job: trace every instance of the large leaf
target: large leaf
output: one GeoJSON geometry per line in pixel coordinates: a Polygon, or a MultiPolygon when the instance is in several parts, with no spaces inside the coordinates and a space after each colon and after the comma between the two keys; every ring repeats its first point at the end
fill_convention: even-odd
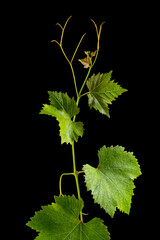
{"type": "Polygon", "coordinates": [[[68,93],[54,92],[50,92],[49,90],[49,99],[51,104],[49,105],[45,104],[44,103],[43,108],[40,112],[40,114],[45,114],[50,115],[56,118],[59,122],[60,129],[61,143],[63,144],[64,142],[68,144],[68,143],[72,144],[73,141],[78,141],[78,137],[83,135],[83,123],[81,122],[73,122],[71,118],[79,113],[79,110],[73,97],[72,99],[66,94],[68,93]]]}
{"type": "Polygon", "coordinates": [[[84,165],[83,169],[85,173],[85,180],[88,190],[91,190],[94,199],[97,204],[98,202],[103,209],[113,217],[116,210],[116,208],[128,214],[129,214],[131,205],[131,199],[133,194],[133,190],[135,187],[133,180],[138,177],[141,173],[140,168],[136,159],[133,154],[134,153],[124,151],[124,148],[120,146],[112,146],[107,148],[103,146],[98,153],[99,159],[99,164],[97,168],[95,168],[89,165],[84,165]]]}
{"type": "Polygon", "coordinates": [[[55,202],[50,205],[43,207],[41,211],[37,212],[33,218],[26,224],[30,227],[40,233],[36,240],[94,240],[110,240],[109,234],[106,227],[101,219],[95,218],[87,223],[80,221],[79,215],[82,210],[84,204],[82,199],[77,200],[74,195],[72,196],[55,197],[55,202]]]}
{"type": "Polygon", "coordinates": [[[127,90],[122,88],[121,86],[114,82],[114,80],[111,80],[111,77],[112,71],[108,72],[110,73],[102,74],[98,73],[97,75],[93,74],[88,80],[87,82],[87,86],[89,90],[88,99],[89,106],[90,108],[94,108],[99,111],[99,112],[108,116],[109,117],[110,117],[109,112],[109,108],[108,104],[112,104],[113,99],[114,100],[120,95],[124,92],[128,91],[127,90]]]}

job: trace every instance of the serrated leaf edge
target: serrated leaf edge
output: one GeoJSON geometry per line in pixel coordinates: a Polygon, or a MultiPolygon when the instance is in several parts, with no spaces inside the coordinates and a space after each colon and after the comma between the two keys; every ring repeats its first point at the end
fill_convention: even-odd
{"type": "MultiPolygon", "coordinates": [[[[93,74],[88,80],[86,84],[89,91],[88,98],[88,104],[91,110],[93,107],[95,110],[100,112],[101,114],[105,115],[109,118],[110,118],[109,109],[109,105],[108,107],[109,103],[111,106],[113,101],[114,101],[125,92],[129,91],[128,90],[124,88],[122,88],[120,84],[117,82],[114,81],[116,80],[111,80],[113,70],[112,72],[112,70],[107,73],[100,73],[100,72],[97,74],[93,74]],[[95,87],[91,90],[89,88],[88,83],[92,81],[91,79],[95,77],[97,77],[102,78],[104,74],[105,75],[108,74],[109,76],[109,81],[107,82],[111,82],[115,84],[120,87],[121,90],[123,90],[122,92],[117,95],[119,96],[115,96],[111,93],[114,98],[115,99],[111,99],[113,100],[111,101],[107,103],[106,102],[106,106],[108,109],[107,113],[106,111],[98,100],[92,93],[96,87],[102,83],[105,79],[105,77],[103,81],[102,81],[95,87]],[[96,100],[101,107],[102,107],[103,111],[99,111],[101,110],[95,108],[94,106],[90,106],[89,101],[89,96],[93,97],[92,98],[96,99],[96,100]]],[[[99,94],[100,96],[100,93],[99,94]]]]}
{"type": "MultiPolygon", "coordinates": [[[[95,169],[98,169],[98,166],[97,168],[93,167],[92,166],[88,164],[84,164],[82,169],[84,172],[84,181],[86,185],[87,191],[91,191],[91,194],[94,201],[94,203],[99,205],[100,209],[102,209],[113,218],[117,210],[119,210],[119,211],[128,215],[129,215],[130,211],[129,209],[129,212],[125,212],[117,207],[116,205],[115,210],[113,214],[114,215],[109,214],[109,212],[108,212],[102,207],[101,207],[100,203],[96,202],[96,200],[93,195],[93,190],[88,188],[86,178],[85,171],[84,167],[88,165],[89,166],[95,169]]],[[[134,195],[134,190],[136,186],[135,187],[134,180],[136,179],[140,176],[142,175],[141,169],[139,164],[138,161],[134,155],[134,153],[133,152],[129,152],[124,149],[126,148],[118,145],[114,146],[117,147],[123,148],[122,149],[123,151],[130,154],[135,157],[136,162],[139,168],[140,173],[139,174],[137,177],[133,178],[130,179],[134,182],[133,183],[132,195],[131,195],[129,204],[131,207],[132,202],[132,198],[134,195]]],[[[110,147],[106,147],[105,145],[101,147],[98,151],[98,153],[99,153],[101,149],[105,147],[106,148],[114,147],[112,144],[110,147]]],[[[99,156],[98,157],[99,159],[99,156]]],[[[99,167],[99,164],[98,165],[99,167]]]]}
{"type": "MultiPolygon", "coordinates": [[[[35,212],[34,216],[30,218],[30,220],[25,224],[33,230],[35,230],[38,234],[39,237],[42,233],[41,232],[30,225],[30,223],[34,217],[38,215],[39,213],[39,212],[43,211],[44,208],[48,206],[51,206],[55,204],[59,205],[58,200],[58,199],[63,198],[68,198],[73,199],[74,197],[74,200],[81,201],[82,203],[82,207],[81,209],[85,208],[84,207],[84,201],[81,199],[76,199],[75,195],[73,193],[73,195],[55,196],[54,197],[55,202],[53,202],[50,204],[43,206],[42,205],[40,210],[35,212]]],[[[82,225],[86,227],[86,228],[90,228],[86,224],[92,221],[98,220],[99,221],[98,223],[105,229],[106,233],[107,235],[108,233],[108,239],[110,239],[110,234],[108,230],[108,227],[105,225],[103,220],[99,218],[95,217],[96,218],[93,218],[88,222],[81,222],[79,218],[79,223],[74,227],[77,228],[78,226],[82,226],[82,225]]],[[[96,230],[95,233],[97,234],[96,230]]],[[[105,240],[104,237],[103,239],[105,240]]],[[[75,230],[74,228],[73,230],[75,230]]]]}
{"type": "MultiPolygon", "coordinates": [[[[75,101],[74,97],[70,98],[67,93],[68,92],[63,93],[60,91],[61,92],[53,91],[48,91],[50,104],[45,104],[41,105],[43,106],[39,113],[40,114],[44,114],[43,112],[43,108],[46,106],[51,106],[57,110],[57,109],[53,104],[52,106],[51,99],[51,94],[53,93],[57,94],[63,95],[67,97],[67,98],[71,100],[72,103],[72,105],[74,101],[76,107],[77,107],[77,111],[76,116],[79,114],[80,110],[79,106],[78,108],[75,101]]],[[[68,144],[72,144],[72,140],[67,140],[69,141],[63,140],[61,130],[60,122],[57,117],[54,116],[55,119],[58,121],[59,130],[59,134],[61,138],[61,144],[66,143],[68,146],[68,144]]],[[[79,135],[77,135],[77,139],[73,138],[75,139],[73,141],[77,142],[79,137],[82,137],[84,133],[84,126],[83,122],[79,121],[75,122],[76,123],[81,123],[82,127],[82,133],[79,135]]],[[[69,119],[70,123],[73,123],[72,118],[74,116],[70,117],[69,115],[66,111],[62,104],[59,105],[61,105],[63,110],[65,111],[68,116],[68,121],[69,119]]],[[[45,115],[51,116],[53,117],[51,114],[46,114],[45,112],[45,115]]],[[[53,95],[54,98],[54,94],[53,95]]]]}

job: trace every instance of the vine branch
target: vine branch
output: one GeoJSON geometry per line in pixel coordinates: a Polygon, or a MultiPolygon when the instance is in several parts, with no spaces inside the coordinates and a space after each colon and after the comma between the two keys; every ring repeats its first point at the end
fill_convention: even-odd
{"type": "MultiPolygon", "coordinates": [[[[86,95],[90,93],[88,92],[81,94],[86,83],[89,77],[91,70],[95,63],[97,59],[99,50],[99,44],[102,27],[102,26],[104,23],[104,22],[101,24],[99,30],[98,29],[97,24],[91,19],[95,27],[97,35],[97,48],[95,58],[93,64],[92,62],[92,58],[90,59],[91,61],[87,74],[81,87],[79,92],[78,93],[77,84],[74,71],[73,66],[72,64],[76,54],[83,39],[86,34],[86,33],[83,34],[72,56],[71,60],[68,58],[64,50],[62,45],[64,33],[66,27],[69,20],[70,20],[71,16],[67,19],[67,20],[63,28],[62,25],[58,23],[55,25],[58,25],[61,29],[62,30],[60,42],[56,41],[58,40],[53,40],[50,42],[54,42],[59,45],[63,54],[70,66],[72,72],[74,83],[75,88],[77,97],[77,103],[76,101],[77,106],[79,105],[79,101],[81,97],[86,95]]],[[[83,173],[83,171],[78,172],[76,169],[75,149],[74,141],[72,143],[72,149],[73,167],[73,173],[63,173],[60,178],[59,185],[60,192],[60,196],[63,195],[62,192],[62,186],[61,188],[62,181],[62,177],[65,175],[74,175],[75,177],[76,185],[77,189],[78,199],[82,198],[81,197],[79,183],[78,179],[78,175],[81,173],[83,173]]],[[[81,210],[80,214],[80,218],[83,223],[83,214],[81,210]]],[[[76,116],[76,114],[73,118],[73,122],[75,122],[76,116]]]]}
{"type": "Polygon", "coordinates": [[[74,59],[80,45],[83,39],[86,34],[86,33],[82,35],[82,36],[75,50],[71,59],[70,61],[66,54],[62,46],[62,44],[64,33],[66,27],[68,22],[72,16],[70,16],[67,20],[63,28],[62,25],[58,23],[56,25],[60,26],[60,27],[62,30],[61,38],[60,43],[56,40],[52,40],[51,42],[54,42],[58,44],[61,49],[61,50],[63,54],[70,66],[72,72],[74,83],[76,94],[78,99],[78,92],[76,80],[74,71],[72,63],[74,59]]]}

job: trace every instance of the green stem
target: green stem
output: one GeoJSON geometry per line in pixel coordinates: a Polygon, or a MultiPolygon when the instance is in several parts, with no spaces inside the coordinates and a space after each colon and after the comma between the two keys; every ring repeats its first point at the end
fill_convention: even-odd
{"type": "Polygon", "coordinates": [[[97,46],[97,52],[92,66],[93,67],[97,59],[99,51],[99,46],[97,46]]]}
{"type": "Polygon", "coordinates": [[[85,93],[80,95],[80,98],[84,96],[89,94],[91,92],[87,92],[85,93]]]}
{"type": "MultiPolygon", "coordinates": [[[[85,79],[80,90],[78,96],[79,94],[79,99],[78,97],[77,101],[79,103],[80,96],[83,89],[88,79],[90,72],[92,68],[92,64],[89,69],[85,79]]],[[[78,105],[78,104],[77,104],[77,105],[78,105]]]]}
{"type": "Polygon", "coordinates": [[[80,90],[78,94],[77,103],[77,107],[79,103],[79,101],[81,96],[88,94],[88,92],[82,95],[81,94],[85,85],[87,81],[92,68],[94,65],[97,59],[99,51],[99,47],[97,45],[97,51],[93,64],[91,62],[91,64],[88,71],[85,79],[80,90]]]}
{"type": "Polygon", "coordinates": [[[76,81],[74,70],[71,62],[69,62],[69,66],[70,65],[73,77],[75,88],[76,94],[78,99],[79,94],[78,96],[78,91],[76,81]]]}
{"type": "Polygon", "coordinates": [[[72,149],[73,163],[73,170],[76,181],[77,188],[78,198],[80,199],[81,198],[80,194],[80,190],[79,183],[77,180],[78,180],[78,174],[76,168],[75,153],[74,140],[72,143],[72,149]]]}
{"type": "Polygon", "coordinates": [[[64,173],[60,176],[59,185],[59,191],[60,191],[59,195],[62,196],[63,196],[62,191],[62,186],[61,188],[62,182],[62,178],[63,176],[74,175],[74,173],[64,173]]]}
{"type": "MultiPolygon", "coordinates": [[[[63,37],[65,28],[71,16],[67,19],[67,20],[63,28],[60,24],[56,24],[59,25],[61,27],[62,31],[60,43],[55,40],[52,40],[52,42],[56,42],[60,47],[64,56],[68,62],[70,66],[72,72],[75,88],[76,93],[77,97],[77,101],[76,103],[78,107],[80,99],[83,96],[87,95],[90,92],[85,93],[81,95],[82,92],[85,85],[87,81],[92,68],[96,62],[99,50],[99,41],[102,27],[103,23],[101,24],[99,32],[97,26],[93,20],[92,21],[94,24],[96,29],[98,41],[97,42],[97,52],[93,63],[93,65],[91,61],[91,66],[90,66],[87,74],[85,79],[79,92],[78,92],[76,80],[74,71],[72,63],[76,54],[77,51],[85,34],[82,36],[72,57],[71,61],[69,60],[64,51],[62,45],[63,37]]],[[[65,175],[74,175],[75,177],[76,185],[77,189],[78,199],[81,199],[80,190],[78,178],[78,174],[84,171],[78,172],[77,172],[76,168],[75,151],[74,140],[72,143],[72,148],[73,166],[73,173],[63,173],[60,178],[59,185],[60,192],[60,196],[63,195],[62,192],[61,184],[62,182],[62,177],[65,175]]],[[[80,218],[83,223],[83,215],[81,211],[80,213],[80,218]]],[[[73,122],[75,122],[76,116],[76,114],[73,118],[73,122]]]]}
{"type": "MultiPolygon", "coordinates": [[[[67,57],[61,44],[55,40],[50,41],[53,42],[54,42],[58,44],[61,49],[61,50],[63,54],[70,66],[72,72],[75,88],[75,89],[77,96],[78,99],[78,91],[76,81],[74,70],[72,64],[72,62],[71,62],[72,61],[73,61],[75,54],[73,55],[72,59],[71,61],[68,59],[68,57],[67,57]]],[[[83,34],[82,38],[84,36],[83,34]]],[[[77,48],[76,51],[77,53],[77,48]]]]}
{"type": "MultiPolygon", "coordinates": [[[[74,140],[72,143],[72,149],[73,165],[73,171],[75,178],[77,190],[78,198],[79,200],[81,197],[79,183],[78,177],[78,173],[76,169],[75,151],[74,140]]],[[[79,105],[79,101],[81,96],[81,93],[85,85],[90,73],[92,66],[93,65],[91,65],[88,71],[87,75],[81,88],[78,94],[77,99],[77,106],[79,105]]],[[[83,215],[81,211],[80,213],[80,218],[83,223],[83,215]]],[[[73,122],[75,122],[76,116],[76,114],[73,119],[73,122]]]]}
{"type": "MultiPolygon", "coordinates": [[[[76,169],[75,151],[74,140],[72,143],[72,149],[73,165],[73,171],[75,178],[77,190],[78,198],[79,200],[81,197],[79,183],[78,177],[78,173],[76,169]]],[[[97,52],[96,57],[94,63],[90,66],[85,79],[79,92],[77,95],[77,101],[76,103],[78,107],[80,99],[80,98],[85,95],[89,93],[89,92],[86,93],[81,95],[82,92],[85,85],[87,81],[92,68],[96,61],[98,54],[98,50],[100,49],[97,49],[97,52]]],[[[80,212],[80,218],[83,223],[83,214],[84,213],[80,212]]],[[[75,122],[76,118],[76,114],[73,118],[73,122],[75,122]]],[[[76,85],[76,80],[74,79],[75,81],[75,87],[76,85]]],[[[74,73],[73,76],[74,77],[74,73]]],[[[71,65],[72,67],[72,64],[71,65]]],[[[77,94],[77,91],[76,92],[77,94]]]]}
{"type": "MultiPolygon", "coordinates": [[[[74,141],[72,143],[72,150],[73,164],[73,170],[75,178],[76,184],[77,189],[78,199],[81,199],[80,190],[78,178],[78,173],[76,169],[75,153],[74,141]]],[[[82,211],[80,213],[80,218],[83,223],[83,218],[82,211]]]]}

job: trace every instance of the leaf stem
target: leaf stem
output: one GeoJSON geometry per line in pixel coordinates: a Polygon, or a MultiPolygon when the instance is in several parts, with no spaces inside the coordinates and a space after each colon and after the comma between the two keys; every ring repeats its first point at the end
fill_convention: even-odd
{"type": "Polygon", "coordinates": [[[77,174],[85,173],[84,172],[84,171],[78,171],[77,174]]]}
{"type": "Polygon", "coordinates": [[[89,94],[91,92],[87,92],[85,93],[80,95],[80,98],[84,96],[89,94]]]}

